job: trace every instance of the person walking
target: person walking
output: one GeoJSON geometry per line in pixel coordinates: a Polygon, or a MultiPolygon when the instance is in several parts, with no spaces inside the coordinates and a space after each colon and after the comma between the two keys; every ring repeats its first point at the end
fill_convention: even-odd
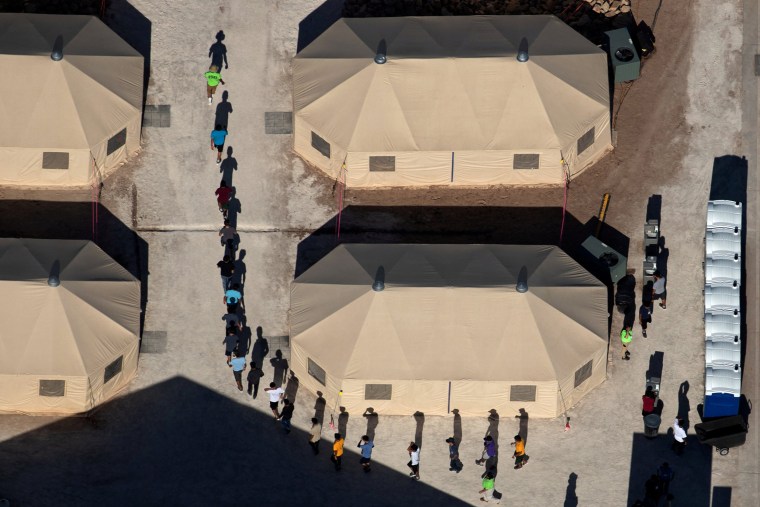
{"type": "Polygon", "coordinates": [[[217,267],[220,269],[220,273],[222,284],[224,294],[229,288],[230,281],[234,273],[234,262],[230,259],[229,255],[224,255],[223,259],[217,263],[217,267]]]}
{"type": "Polygon", "coordinates": [[[652,288],[652,299],[655,300],[659,299],[661,301],[659,305],[664,311],[666,308],[666,279],[659,271],[655,271],[654,276],[654,282],[652,288]]]}
{"type": "Polygon", "coordinates": [[[221,227],[218,234],[220,239],[221,246],[227,246],[228,241],[234,241],[236,233],[236,229],[230,225],[230,219],[225,219],[223,227],[221,227]]]}
{"type": "Polygon", "coordinates": [[[233,326],[231,326],[226,329],[226,335],[223,341],[225,348],[226,363],[231,367],[231,357],[233,352],[237,349],[239,341],[239,337],[237,333],[238,329],[233,326]]]}
{"type": "Polygon", "coordinates": [[[494,499],[493,495],[495,486],[495,479],[492,473],[487,472],[483,475],[482,484],[482,488],[479,492],[481,495],[480,500],[485,502],[489,502],[494,499]]]}
{"type": "Polygon", "coordinates": [[[217,165],[221,163],[221,158],[224,147],[224,145],[228,132],[221,124],[217,124],[214,130],[212,130],[210,135],[211,141],[211,150],[217,149],[217,159],[216,163],[217,165]]]}
{"type": "Polygon", "coordinates": [[[667,496],[669,492],[669,486],[674,476],[674,472],[667,462],[664,462],[658,469],[657,473],[660,484],[660,489],[663,496],[667,496]]]}
{"type": "Polygon", "coordinates": [[[212,105],[213,99],[216,89],[219,84],[225,85],[225,82],[222,80],[219,67],[212,64],[209,69],[204,75],[204,76],[207,81],[207,97],[209,106],[212,105]]]}
{"type": "Polygon", "coordinates": [[[269,383],[269,387],[264,389],[269,396],[270,404],[270,408],[275,418],[275,420],[279,418],[280,414],[278,410],[279,403],[284,397],[284,390],[273,382],[269,383]]]}
{"type": "Polygon", "coordinates": [[[484,436],[483,443],[484,447],[481,456],[482,457],[474,462],[478,465],[484,465],[487,460],[496,457],[496,450],[495,443],[491,435],[484,436]]]}
{"type": "Polygon", "coordinates": [[[370,472],[371,460],[371,456],[374,445],[373,441],[370,441],[369,436],[363,435],[357,446],[357,447],[361,449],[360,454],[361,454],[360,463],[362,468],[365,473],[370,472]]]}
{"type": "Polygon", "coordinates": [[[243,391],[242,378],[242,372],[245,370],[246,366],[244,354],[241,354],[237,349],[232,352],[232,359],[230,363],[230,367],[232,367],[234,377],[239,391],[243,391]]]}
{"type": "Polygon", "coordinates": [[[420,448],[414,442],[410,442],[407,451],[409,453],[410,459],[407,465],[411,471],[408,475],[414,480],[420,480],[419,468],[420,456],[420,448]]]}
{"type": "Polygon", "coordinates": [[[333,452],[331,456],[331,460],[334,464],[336,471],[341,471],[341,465],[343,453],[344,439],[340,433],[335,433],[334,436],[333,452]]]}
{"type": "Polygon", "coordinates": [[[652,414],[655,410],[656,397],[653,390],[651,386],[647,386],[644,394],[642,397],[642,417],[646,417],[647,415],[652,414]]]}
{"type": "Polygon", "coordinates": [[[680,417],[676,417],[673,424],[673,431],[674,441],[672,445],[672,449],[677,455],[681,455],[686,445],[687,434],[686,433],[682,426],[684,420],[680,417]]]}
{"type": "Polygon", "coordinates": [[[622,358],[624,360],[630,360],[630,352],[628,349],[632,340],[632,331],[630,326],[623,328],[620,333],[620,337],[622,345],[622,349],[623,353],[622,358]]]}
{"type": "Polygon", "coordinates": [[[247,380],[248,384],[247,389],[247,394],[252,396],[253,399],[256,399],[258,392],[260,380],[264,375],[263,371],[257,367],[255,362],[250,362],[250,369],[247,376],[247,380]]]}
{"type": "Polygon", "coordinates": [[[311,421],[312,424],[310,430],[309,443],[315,456],[319,454],[319,444],[321,437],[322,426],[317,418],[312,418],[311,421]]]}
{"type": "Polygon", "coordinates": [[[226,291],[223,300],[227,307],[227,313],[237,313],[237,309],[242,300],[242,296],[239,290],[241,286],[238,284],[233,284],[231,288],[226,291]]]}
{"type": "Polygon", "coordinates": [[[513,454],[513,458],[515,459],[515,464],[514,469],[519,469],[523,467],[529,461],[529,456],[525,452],[525,443],[520,435],[514,435],[514,441],[511,445],[515,446],[515,450],[513,454]]]}
{"type": "Polygon", "coordinates": [[[639,320],[641,327],[642,331],[642,335],[645,339],[647,336],[647,325],[652,322],[651,309],[645,304],[643,302],[639,309],[639,320]]]}
{"type": "Polygon", "coordinates": [[[222,180],[218,189],[216,189],[215,194],[217,201],[219,210],[223,215],[224,219],[227,219],[229,207],[229,202],[231,198],[233,190],[232,188],[228,186],[226,181],[222,180]]]}
{"type": "Polygon", "coordinates": [[[284,405],[281,413],[279,418],[282,425],[287,435],[291,432],[291,421],[294,410],[294,405],[288,399],[284,399],[283,402],[284,405]]]}
{"type": "Polygon", "coordinates": [[[463,468],[463,464],[459,458],[458,447],[455,438],[451,437],[446,439],[446,443],[448,444],[449,450],[450,466],[449,471],[453,471],[459,474],[463,468]]]}

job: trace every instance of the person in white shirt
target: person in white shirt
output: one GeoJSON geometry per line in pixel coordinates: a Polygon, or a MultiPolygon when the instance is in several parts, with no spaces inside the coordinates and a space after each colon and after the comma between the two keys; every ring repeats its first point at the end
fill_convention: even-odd
{"type": "Polygon", "coordinates": [[[263,389],[269,396],[270,404],[270,408],[276,420],[280,418],[280,414],[278,410],[279,403],[284,397],[284,391],[281,387],[277,387],[275,383],[271,382],[268,388],[263,389]]]}
{"type": "Polygon", "coordinates": [[[412,479],[416,480],[420,479],[419,471],[420,449],[414,442],[410,442],[409,446],[407,449],[410,457],[410,461],[406,464],[411,470],[409,475],[412,479]]]}
{"type": "Polygon", "coordinates": [[[683,450],[686,445],[687,432],[682,427],[683,422],[682,418],[678,417],[674,420],[673,427],[673,432],[674,440],[672,448],[676,453],[678,455],[682,454],[683,450]]]}

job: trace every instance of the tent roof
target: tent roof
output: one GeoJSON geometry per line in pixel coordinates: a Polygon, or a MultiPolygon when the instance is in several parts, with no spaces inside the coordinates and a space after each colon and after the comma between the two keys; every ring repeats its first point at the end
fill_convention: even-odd
{"type": "Polygon", "coordinates": [[[324,369],[343,378],[402,380],[513,380],[546,381],[566,378],[607,345],[607,288],[557,247],[502,245],[349,245],[340,245],[294,281],[291,297],[291,337],[324,369]],[[527,269],[528,293],[518,293],[515,288],[521,268],[527,269]],[[385,289],[376,293],[371,287],[380,266],[384,271],[385,289]]]}
{"type": "Polygon", "coordinates": [[[139,338],[140,282],[92,242],[83,240],[47,240],[2,238],[0,244],[0,374],[77,376],[86,374],[103,367],[139,338]],[[47,284],[49,274],[55,270],[55,265],[59,270],[60,286],[52,287],[47,284]]]}
{"type": "Polygon", "coordinates": [[[126,125],[142,109],[143,57],[98,19],[92,16],[24,14],[0,14],[0,65],[7,70],[0,78],[0,115],[13,120],[0,123],[0,145],[8,147],[64,149],[88,149],[106,140],[126,125]],[[58,35],[63,38],[63,60],[55,62],[49,57],[58,35]]]}
{"type": "Polygon", "coordinates": [[[320,136],[346,150],[356,152],[563,149],[573,143],[609,109],[607,62],[605,53],[554,16],[453,16],[441,17],[341,18],[294,58],[294,107],[297,115],[311,125],[320,136]],[[516,55],[523,37],[528,43],[530,59],[525,63],[517,62],[516,55]],[[387,63],[379,65],[373,59],[382,41],[386,45],[387,63]]]}

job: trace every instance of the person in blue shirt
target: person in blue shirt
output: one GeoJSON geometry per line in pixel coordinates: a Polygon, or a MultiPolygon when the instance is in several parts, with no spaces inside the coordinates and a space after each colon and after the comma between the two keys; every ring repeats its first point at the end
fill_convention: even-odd
{"type": "Polygon", "coordinates": [[[373,442],[369,440],[369,436],[365,435],[361,437],[361,439],[357,446],[360,450],[361,455],[360,462],[365,473],[370,472],[370,465],[372,450],[374,446],[373,442]]]}
{"type": "Polygon", "coordinates": [[[220,164],[225,141],[228,131],[221,124],[217,124],[214,130],[212,130],[210,135],[211,141],[211,150],[217,149],[217,156],[216,165],[220,164]]]}
{"type": "Polygon", "coordinates": [[[233,313],[231,314],[237,313],[237,308],[242,300],[242,296],[239,290],[241,286],[237,283],[232,285],[232,288],[226,291],[224,297],[224,302],[227,306],[227,314],[233,313]]]}
{"type": "Polygon", "coordinates": [[[230,363],[230,367],[232,368],[234,377],[238,388],[241,392],[243,390],[242,379],[242,372],[246,369],[246,364],[244,354],[241,354],[237,349],[233,351],[233,357],[230,363]]]}

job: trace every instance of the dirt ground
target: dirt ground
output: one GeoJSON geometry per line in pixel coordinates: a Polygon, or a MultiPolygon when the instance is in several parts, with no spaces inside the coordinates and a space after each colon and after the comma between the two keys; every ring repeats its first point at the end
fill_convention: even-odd
{"type": "MultiPolygon", "coordinates": [[[[343,476],[336,476],[323,455],[313,464],[303,433],[318,406],[312,393],[297,391],[294,433],[286,437],[274,427],[263,395],[252,401],[238,392],[222,359],[221,293],[215,264],[221,253],[215,238],[220,221],[212,196],[221,174],[233,179],[241,205],[236,217],[246,271],[246,305],[252,329],[259,325],[272,350],[281,348],[287,361],[289,282],[340,241],[519,242],[554,243],[559,240],[563,189],[514,187],[345,190],[340,240],[336,235],[337,197],[333,182],[292,155],[290,137],[264,135],[264,111],[291,111],[290,60],[295,52],[300,22],[322,3],[316,0],[223,0],[213,4],[112,0],[108,23],[151,58],[147,103],[172,105],[172,128],[144,130],[143,152],[104,183],[101,200],[108,213],[99,227],[114,256],[144,277],[147,305],[139,377],[125,393],[86,419],[37,418],[14,415],[0,417],[0,491],[16,505],[121,505],[175,503],[228,505],[242,501],[286,505],[395,505],[406,502],[477,505],[481,468],[473,465],[489,422],[485,418],[426,417],[423,421],[380,415],[376,430],[375,471],[368,478],[358,472],[352,445],[369,425],[359,413],[343,421],[351,448],[343,476]],[[218,30],[224,30],[230,66],[223,73],[231,105],[229,147],[220,171],[206,143],[215,112],[205,104],[201,74],[208,65],[208,50],[218,30]],[[405,445],[419,434],[425,439],[421,484],[407,478],[405,445]],[[455,476],[448,471],[444,440],[461,431],[464,472],[455,476]]],[[[669,254],[669,310],[656,311],[649,338],[634,337],[631,362],[619,361],[619,344],[612,336],[608,380],[568,412],[572,430],[564,432],[565,419],[529,421],[531,466],[512,471],[508,444],[514,432],[528,432],[528,422],[503,413],[498,423],[501,462],[496,488],[504,493],[504,505],[625,506],[642,496],[644,481],[662,460],[669,460],[676,470],[674,505],[716,506],[713,487],[733,488],[732,506],[758,505],[756,447],[738,448],[722,459],[696,441],[693,430],[703,390],[702,245],[705,211],[716,157],[756,155],[742,134],[747,93],[742,76],[742,6],[728,0],[663,1],[656,26],[657,52],[643,63],[641,79],[615,88],[616,150],[570,182],[563,247],[574,251],[593,225],[604,192],[612,194],[603,236],[628,253],[630,266],[640,271],[646,202],[651,195],[662,195],[662,228],[669,254]],[[639,403],[651,354],[664,352],[663,425],[659,439],[643,439],[639,403]],[[690,444],[683,458],[672,456],[666,431],[677,413],[690,418],[690,444]]],[[[50,205],[15,200],[64,201],[72,197],[58,193],[0,189],[7,213],[0,213],[0,227],[5,234],[87,235],[87,207],[59,204],[57,220],[50,220],[50,205]]],[[[633,0],[633,13],[651,24],[658,0],[633,0]]],[[[271,351],[265,362],[266,380],[272,376],[271,351]]],[[[611,329],[620,329],[620,316],[615,313],[611,329]]],[[[321,408],[326,421],[334,407],[321,408]]],[[[87,202],[88,190],[75,197],[87,202]]]]}

